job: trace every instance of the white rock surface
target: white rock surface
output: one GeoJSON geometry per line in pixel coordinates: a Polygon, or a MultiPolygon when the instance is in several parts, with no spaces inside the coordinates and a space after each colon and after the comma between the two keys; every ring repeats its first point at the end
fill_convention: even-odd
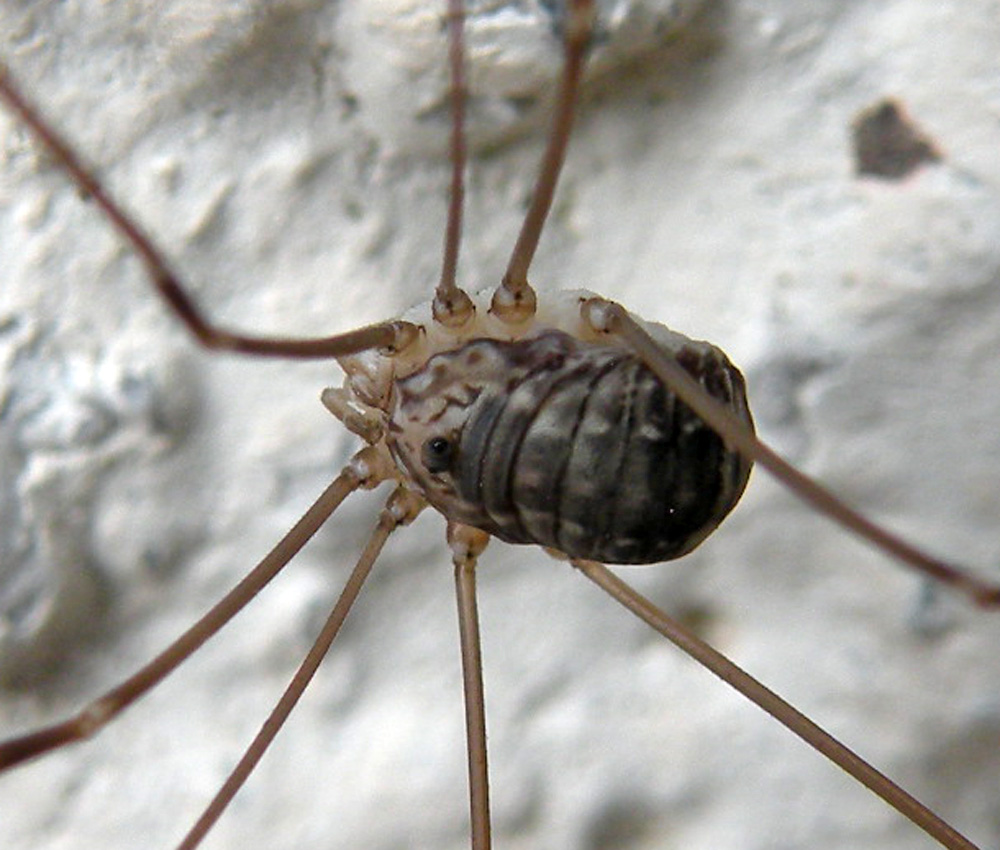
{"type": "MultiPolygon", "coordinates": [[[[721,344],[746,368],[761,434],[859,507],[924,544],[1000,576],[1000,34],[994,2],[909,0],[707,2],[680,46],[652,48],[648,37],[677,4],[619,2],[614,13],[534,276],[540,290],[587,286],[648,317],[721,344]],[[941,148],[944,160],[895,183],[855,177],[848,128],[860,109],[893,95],[941,148]]],[[[137,262],[6,113],[0,131],[0,723],[5,735],[62,717],[148,659],[228,588],[291,525],[355,445],[317,401],[321,387],[341,380],[329,364],[270,364],[202,354],[151,294],[137,262]]],[[[315,0],[77,4],[38,1],[0,5],[0,53],[163,245],[212,314],[239,327],[296,334],[329,333],[393,315],[428,295],[438,266],[444,209],[446,120],[423,73],[443,66],[435,51],[436,7],[410,2],[326,3],[315,0]],[[387,52],[364,55],[364,31],[387,52]]],[[[542,553],[494,544],[482,561],[481,584],[497,848],[559,850],[934,847],[913,827],[542,553]]],[[[757,472],[743,506],[699,552],[681,562],[626,574],[669,610],[697,617],[713,642],[895,777],[984,847],[1000,847],[1000,619],[938,592],[830,525],[757,472]]],[[[459,848],[468,846],[457,636],[442,521],[429,513],[394,540],[334,651],[280,739],[205,846],[216,848],[459,848]]],[[[0,777],[0,844],[7,849],[173,847],[221,781],[304,653],[385,495],[357,497],[253,607],[170,680],[96,739],[0,777]]],[[[481,149],[470,183],[462,278],[475,289],[497,280],[515,235],[543,133],[531,104],[549,86],[559,53],[546,18],[501,8],[472,22],[472,77],[493,93],[475,103],[473,134],[481,149]]]]}

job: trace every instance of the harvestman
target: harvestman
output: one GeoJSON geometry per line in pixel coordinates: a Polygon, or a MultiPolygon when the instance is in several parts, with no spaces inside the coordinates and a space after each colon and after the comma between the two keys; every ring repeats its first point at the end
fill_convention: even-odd
{"type": "MultiPolygon", "coordinates": [[[[241,609],[281,569],[353,490],[393,479],[399,483],[321,635],[258,737],[181,846],[197,845],[248,776],[306,686],[329,647],[389,534],[431,503],[445,513],[454,558],[461,627],[471,794],[472,847],[482,850],[491,846],[483,698],[475,591],[475,564],[491,533],[514,542],[537,541],[566,553],[575,567],[631,611],[751,699],[948,848],[975,847],[909,795],[631,589],[592,557],[618,563],[650,562],[687,553],[720,522],[742,493],[752,460],[767,469],[809,503],[911,567],[957,589],[984,607],[1000,606],[1000,591],[961,569],[929,556],[852,511],[755,439],[743,398],[741,378],[719,351],[638,321],[617,304],[587,293],[565,293],[538,304],[527,276],[552,200],[569,137],[593,14],[590,0],[573,0],[565,19],[565,65],[553,125],[531,205],[499,288],[471,298],[455,284],[465,167],[463,41],[461,0],[451,0],[448,13],[453,112],[451,197],[442,275],[433,302],[399,319],[329,338],[297,340],[247,336],[218,328],[202,316],[157,249],[84,168],[71,149],[22,97],[4,69],[0,74],[0,93],[144,260],[159,293],[203,347],[257,356],[339,359],[349,378],[344,388],[324,392],[324,403],[349,429],[368,442],[293,529],[236,589],[158,658],[70,720],[0,744],[0,766],[5,768],[91,735],[170,672],[241,609]],[[469,466],[496,433],[512,441],[512,456],[532,443],[525,435],[535,425],[518,418],[517,404],[540,404],[582,377],[592,390],[625,363],[631,416],[651,411],[642,439],[655,445],[654,459],[636,469],[661,475],[701,454],[716,458],[710,485],[678,472],[677,507],[653,520],[622,498],[611,518],[594,516],[594,507],[608,496],[575,493],[555,516],[544,513],[545,498],[576,476],[570,460],[553,477],[528,481],[494,458],[469,466]],[[657,416],[697,439],[690,445],[652,425],[657,416]],[[656,536],[675,514],[685,515],[667,539],[656,536]],[[653,375],[687,406],[676,409],[653,375]],[[508,386],[500,379],[523,367],[526,371],[508,386]],[[604,522],[597,532],[585,523],[604,522]],[[517,395],[534,380],[539,386],[517,395]],[[513,506],[503,499],[515,490],[513,506]]],[[[580,423],[598,391],[550,405],[545,424],[571,431],[573,440],[589,436],[580,423]]],[[[605,454],[597,428],[590,460],[605,454]]],[[[552,443],[541,442],[535,448],[534,466],[552,443]]],[[[634,430],[628,416],[621,416],[629,440],[634,430]]]]}

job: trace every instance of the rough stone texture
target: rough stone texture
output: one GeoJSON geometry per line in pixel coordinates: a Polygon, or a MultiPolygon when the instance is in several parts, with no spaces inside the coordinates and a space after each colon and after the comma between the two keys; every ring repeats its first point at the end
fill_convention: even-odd
{"type": "MultiPolygon", "coordinates": [[[[679,45],[657,47],[657,24],[681,4],[621,2],[613,10],[554,214],[532,276],[541,291],[585,285],[692,335],[720,342],[747,371],[761,434],[860,508],[928,546],[1000,575],[1000,280],[1000,38],[995,1],[706,2],[679,45]],[[944,156],[898,182],[856,177],[849,143],[857,113],[890,95],[944,156]]],[[[285,531],[350,453],[354,443],[316,401],[321,386],[341,380],[330,364],[265,364],[202,354],[151,294],[138,264],[9,117],[0,119],[0,730],[12,733],[64,715],[150,657],[219,596],[285,531]]],[[[416,3],[331,4],[310,0],[91,4],[10,0],[0,7],[0,53],[163,245],[213,315],[240,327],[300,334],[332,332],[390,316],[428,295],[436,272],[444,210],[446,120],[425,69],[441,68],[435,8],[416,3]],[[386,48],[365,57],[363,31],[386,48]]],[[[482,561],[481,584],[497,847],[563,850],[932,847],[915,829],[544,554],[494,544],[482,561]]],[[[685,561],[626,576],[935,807],[984,847],[1000,847],[1000,621],[926,585],[817,517],[757,472],[744,503],[716,536],[685,561]]],[[[467,845],[463,735],[451,577],[440,518],[428,513],[394,540],[335,650],[281,738],[206,845],[217,848],[460,848],[467,845]]],[[[309,644],[384,495],[355,497],[277,584],[176,676],[96,739],[0,778],[0,843],[7,848],[172,847],[225,775],[309,644]]],[[[462,279],[472,288],[496,282],[513,241],[543,135],[535,102],[559,62],[550,22],[538,10],[483,13],[470,35],[474,84],[497,87],[473,106],[478,157],[470,184],[462,279]]]]}

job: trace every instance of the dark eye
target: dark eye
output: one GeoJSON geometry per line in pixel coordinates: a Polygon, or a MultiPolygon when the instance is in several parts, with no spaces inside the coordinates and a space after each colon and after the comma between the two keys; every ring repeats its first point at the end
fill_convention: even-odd
{"type": "Polygon", "coordinates": [[[427,470],[432,473],[440,473],[450,470],[454,449],[453,443],[444,437],[438,436],[426,440],[422,447],[422,461],[427,470]]]}

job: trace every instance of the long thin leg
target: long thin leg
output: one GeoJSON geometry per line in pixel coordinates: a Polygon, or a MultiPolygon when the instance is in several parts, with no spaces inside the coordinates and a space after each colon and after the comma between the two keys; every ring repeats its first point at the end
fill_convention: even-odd
{"type": "Polygon", "coordinates": [[[791,465],[749,431],[724,407],[706,394],[680,366],[664,353],[648,333],[619,304],[595,297],[584,305],[584,318],[597,330],[617,335],[638,354],[652,371],[733,447],[765,468],[800,498],[847,529],[908,566],[967,595],[983,608],[1000,608],[1000,587],[985,581],[960,566],[937,558],[914,546],[857,512],[820,484],[791,465]]]}
{"type": "Polygon", "coordinates": [[[594,11],[593,0],[568,0],[565,24],[563,72],[556,100],[556,109],[530,205],[501,283],[493,298],[491,311],[510,322],[521,321],[534,315],[536,300],[534,292],[528,282],[528,271],[536,251],[551,205],[570,139],[585,56],[592,32],[594,11]]]}
{"type": "Polygon", "coordinates": [[[31,733],[0,742],[0,772],[56,748],[92,737],[118,714],[155,686],[215,634],[259,593],[319,529],[348,495],[360,486],[368,486],[384,477],[376,474],[376,456],[371,449],[361,451],[259,564],[197,622],[150,662],[126,680],[93,701],[73,717],[31,733]]]}
{"type": "Polygon", "coordinates": [[[467,157],[465,122],[467,94],[464,61],[464,30],[465,12],[463,0],[448,0],[447,20],[449,52],[451,120],[450,149],[451,177],[441,276],[433,298],[432,309],[435,320],[450,327],[462,326],[473,314],[474,308],[471,299],[456,283],[458,257],[461,242],[464,201],[464,175],[467,157]]]}
{"type": "Polygon", "coordinates": [[[104,188],[68,143],[25,97],[13,80],[6,66],[0,63],[0,98],[16,113],[85,195],[93,199],[115,229],[140,256],[159,295],[202,346],[212,350],[222,350],[257,356],[306,359],[340,357],[373,348],[400,350],[416,337],[416,327],[406,322],[390,321],[329,337],[296,339],[244,335],[221,328],[206,318],[186,291],[179,277],[170,269],[163,252],[124,209],[104,188]]]}
{"type": "Polygon", "coordinates": [[[949,850],[979,850],[976,846],[899,786],[780,697],[700,639],[616,576],[602,564],[586,561],[573,561],[573,565],[614,599],[728,684],[734,688],[864,785],[949,850]]]}
{"type": "Polygon", "coordinates": [[[488,850],[491,846],[491,827],[489,795],[485,707],[475,570],[478,556],[484,549],[489,539],[483,532],[467,527],[450,525],[448,531],[449,542],[453,551],[458,609],[466,723],[472,850],[488,850]]]}
{"type": "Polygon", "coordinates": [[[192,850],[197,847],[240,789],[278,733],[313,677],[345,620],[387,539],[395,529],[412,521],[423,507],[423,502],[408,491],[398,488],[392,495],[380,515],[376,527],[320,633],[276,705],[269,715],[238,763],[201,816],[178,846],[178,850],[192,850]]]}

